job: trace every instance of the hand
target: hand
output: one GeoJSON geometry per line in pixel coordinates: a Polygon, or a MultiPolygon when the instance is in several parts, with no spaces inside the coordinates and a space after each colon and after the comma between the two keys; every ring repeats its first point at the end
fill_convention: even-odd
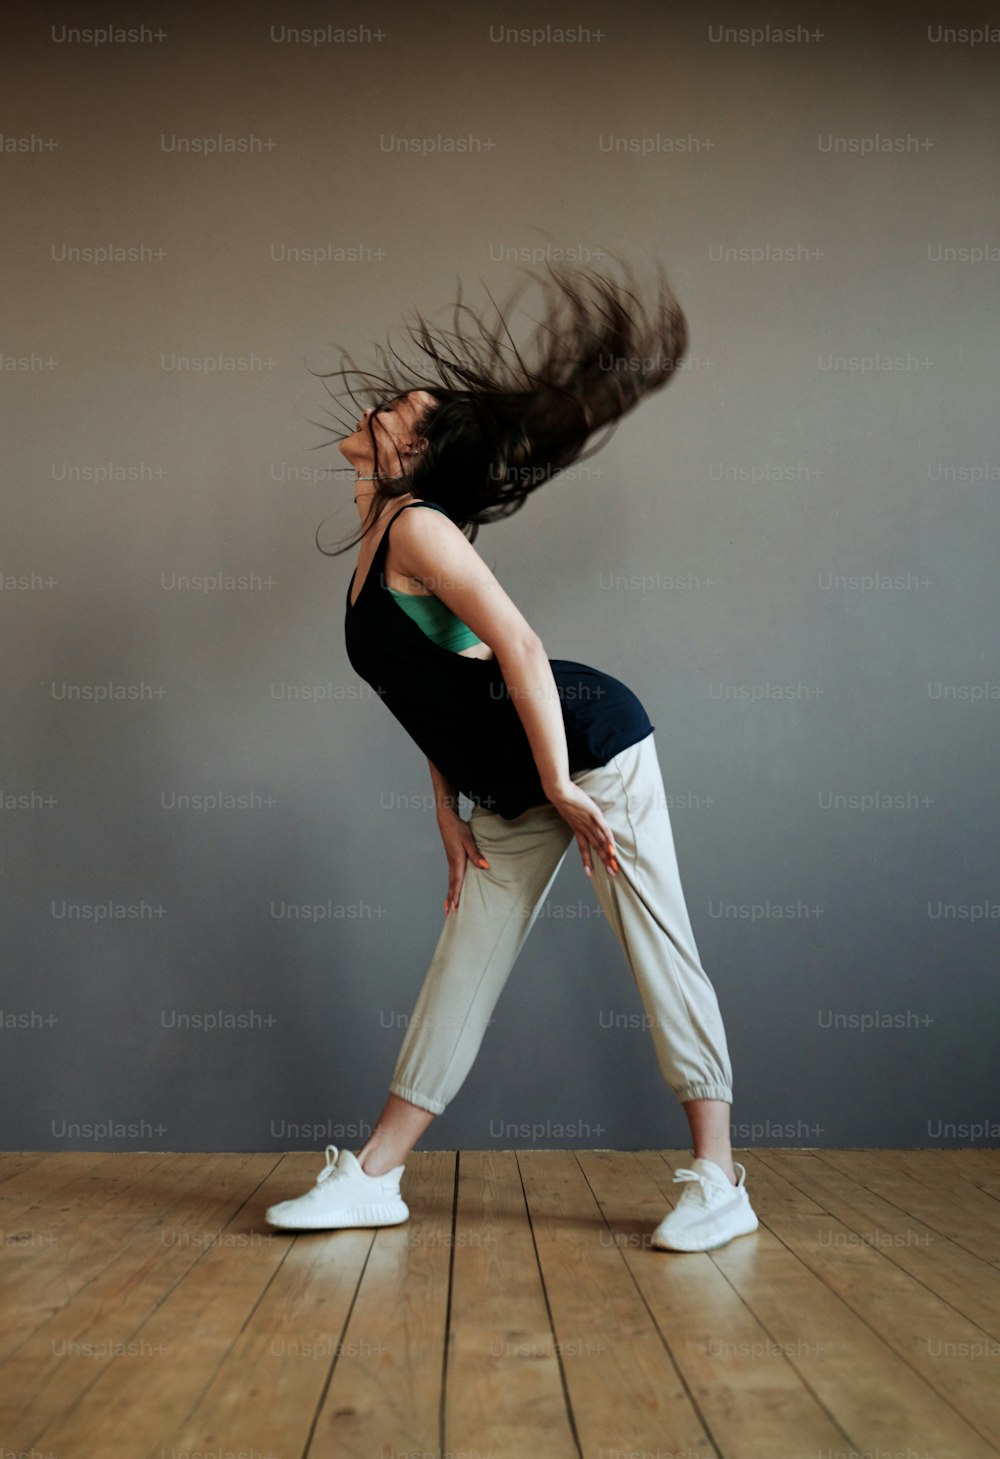
{"type": "Polygon", "coordinates": [[[455,813],[438,816],[438,824],[447,855],[449,874],[448,892],[444,904],[444,912],[447,917],[449,910],[457,910],[460,893],[464,882],[467,860],[471,859],[475,865],[488,869],[488,863],[476,844],[468,822],[455,813]]]}
{"type": "Polygon", "coordinates": [[[566,785],[548,795],[548,799],[575,832],[586,874],[592,876],[592,857],[591,842],[596,848],[610,875],[616,875],[619,869],[613,841],[613,834],[594,800],[570,780],[566,785]]]}

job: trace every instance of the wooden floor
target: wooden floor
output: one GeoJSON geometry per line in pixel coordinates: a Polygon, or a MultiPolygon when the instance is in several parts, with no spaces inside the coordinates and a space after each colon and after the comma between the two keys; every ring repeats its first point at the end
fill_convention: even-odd
{"type": "Polygon", "coordinates": [[[401,1186],[412,1216],[402,1227],[289,1236],[268,1230],[262,1218],[266,1204],[303,1192],[322,1165],[322,1155],[33,1153],[1,1155],[0,1452],[65,1459],[184,1459],[193,1450],[210,1459],[342,1459],[751,1459],[983,1459],[1000,1454],[1000,1151],[739,1151],[762,1228],[711,1254],[681,1255],[652,1249],[648,1236],[681,1190],[671,1179],[689,1152],[533,1151],[411,1154],[401,1186]]]}

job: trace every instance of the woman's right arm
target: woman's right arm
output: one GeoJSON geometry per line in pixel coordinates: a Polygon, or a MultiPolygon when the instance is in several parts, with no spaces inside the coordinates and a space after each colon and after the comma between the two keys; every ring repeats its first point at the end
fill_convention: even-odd
{"type": "Polygon", "coordinates": [[[444,906],[445,916],[451,910],[456,909],[464,880],[467,859],[471,858],[480,867],[488,870],[488,863],[477,846],[468,823],[459,813],[459,792],[428,757],[428,763],[434,787],[438,827],[445,847],[449,871],[449,884],[444,906]]]}
{"type": "Polygon", "coordinates": [[[428,758],[428,765],[434,787],[437,816],[440,824],[443,814],[451,813],[455,815],[459,814],[459,793],[456,788],[428,758]]]}

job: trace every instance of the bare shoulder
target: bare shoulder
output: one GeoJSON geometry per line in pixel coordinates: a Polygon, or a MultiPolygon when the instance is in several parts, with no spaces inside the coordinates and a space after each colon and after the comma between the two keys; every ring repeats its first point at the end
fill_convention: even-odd
{"type": "Polygon", "coordinates": [[[405,575],[417,581],[439,598],[492,649],[500,660],[523,644],[539,641],[538,636],[482,558],[459,527],[440,510],[414,511],[402,510],[393,530],[393,544],[399,569],[405,575]]]}
{"type": "Polygon", "coordinates": [[[429,507],[423,510],[400,509],[391,524],[394,555],[404,570],[418,576],[435,562],[444,559],[453,565],[462,565],[467,570],[482,564],[482,559],[463,531],[441,510],[429,507]]]}
{"type": "MultiPolygon", "coordinates": [[[[426,503],[420,503],[426,510],[398,509],[392,519],[393,535],[395,540],[413,539],[442,540],[458,538],[471,548],[470,544],[462,531],[443,510],[426,503]]],[[[416,507],[419,503],[408,503],[406,507],[416,507]]]]}

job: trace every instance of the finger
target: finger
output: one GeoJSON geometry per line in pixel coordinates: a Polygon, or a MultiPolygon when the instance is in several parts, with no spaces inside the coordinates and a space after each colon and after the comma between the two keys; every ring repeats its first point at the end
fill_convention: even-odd
{"type": "Polygon", "coordinates": [[[450,865],[449,886],[444,908],[446,917],[449,912],[457,909],[460,894],[462,886],[464,870],[464,861],[461,865],[457,864],[450,865]]]}
{"type": "Polygon", "coordinates": [[[592,860],[590,847],[589,843],[584,835],[578,834],[577,839],[583,863],[584,869],[588,877],[592,876],[592,860]]]}
{"type": "Polygon", "coordinates": [[[611,875],[616,875],[619,869],[612,831],[594,804],[592,808],[592,814],[586,834],[588,840],[593,842],[599,857],[611,875]]]}
{"type": "Polygon", "coordinates": [[[469,851],[469,854],[474,863],[482,869],[489,869],[489,865],[488,861],[483,855],[477,845],[473,842],[469,851]]]}
{"type": "Polygon", "coordinates": [[[602,822],[600,828],[599,836],[603,854],[602,857],[608,870],[611,875],[617,875],[619,868],[616,850],[614,844],[613,835],[608,827],[602,822]]]}

